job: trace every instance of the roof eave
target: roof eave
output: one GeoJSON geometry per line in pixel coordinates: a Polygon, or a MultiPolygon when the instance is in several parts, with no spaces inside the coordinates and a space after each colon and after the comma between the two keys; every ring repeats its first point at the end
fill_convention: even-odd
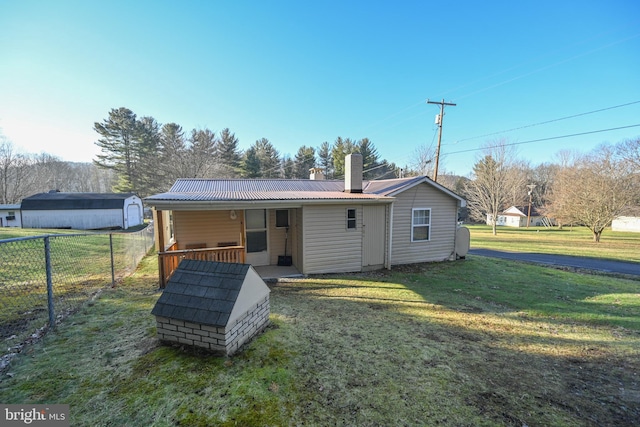
{"type": "Polygon", "coordinates": [[[395,199],[391,197],[378,197],[376,198],[358,198],[324,199],[292,200],[263,200],[241,201],[220,201],[212,200],[194,201],[172,200],[145,200],[146,204],[153,207],[157,210],[226,210],[245,209],[298,208],[308,205],[318,206],[319,205],[330,205],[341,204],[346,205],[363,204],[367,205],[372,204],[391,204],[395,199]]]}

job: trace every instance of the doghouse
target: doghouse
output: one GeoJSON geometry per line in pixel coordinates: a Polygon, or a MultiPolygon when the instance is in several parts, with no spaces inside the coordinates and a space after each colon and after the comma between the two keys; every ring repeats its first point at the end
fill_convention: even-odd
{"type": "Polygon", "coordinates": [[[251,265],[184,259],[179,265],[171,277],[152,311],[156,318],[158,338],[163,342],[199,347],[223,355],[233,355],[240,347],[265,329],[269,321],[270,307],[269,296],[270,290],[251,265]]]}

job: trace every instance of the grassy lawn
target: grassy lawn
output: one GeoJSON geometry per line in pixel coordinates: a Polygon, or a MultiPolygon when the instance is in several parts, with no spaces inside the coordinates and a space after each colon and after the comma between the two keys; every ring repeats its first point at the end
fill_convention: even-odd
{"type": "Polygon", "coordinates": [[[493,236],[491,226],[481,225],[464,225],[471,231],[471,248],[480,248],[518,252],[528,252],[558,254],[612,259],[636,262],[640,262],[640,233],[622,232],[614,232],[609,228],[604,231],[599,243],[593,242],[591,231],[585,227],[565,227],[561,230],[557,228],[533,227],[527,228],[498,227],[497,235],[493,236]]]}
{"type": "MultiPolygon", "coordinates": [[[[46,275],[45,242],[42,236],[49,235],[51,269],[53,277],[53,290],[57,316],[74,310],[83,302],[100,289],[111,283],[111,264],[110,235],[105,233],[99,234],[73,230],[59,230],[0,228],[0,240],[14,238],[40,236],[36,238],[0,242],[0,341],[12,336],[17,336],[16,340],[21,341],[48,322],[46,275]]],[[[113,233],[112,238],[115,274],[117,280],[135,268],[135,257],[140,258],[144,252],[144,242],[140,242],[140,233],[113,233]]]]}
{"type": "Polygon", "coordinates": [[[640,281],[580,274],[517,263],[471,256],[465,261],[421,265],[365,274],[319,276],[282,282],[271,288],[271,327],[234,357],[218,358],[159,344],[155,337],[155,322],[150,312],[159,294],[157,290],[157,263],[155,257],[146,257],[137,273],[117,288],[107,290],[15,361],[0,382],[0,403],[69,403],[73,426],[418,426],[433,425],[456,426],[632,426],[640,420],[640,281]]]}

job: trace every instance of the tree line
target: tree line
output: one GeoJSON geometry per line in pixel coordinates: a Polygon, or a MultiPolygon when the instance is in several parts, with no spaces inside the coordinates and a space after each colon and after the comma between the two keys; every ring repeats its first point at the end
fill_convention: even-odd
{"type": "Polygon", "coordinates": [[[309,169],[316,167],[322,168],[328,180],[344,176],[344,159],[347,154],[360,153],[363,157],[365,179],[396,177],[398,167],[380,157],[372,141],[367,138],[356,140],[339,137],[332,143],[326,141],[316,148],[305,145],[300,147],[294,157],[281,154],[267,138],[260,138],[244,151],[239,148],[239,140],[228,127],[217,133],[209,129],[194,129],[187,133],[178,123],[160,124],[151,116],[138,117],[132,110],[124,107],[110,110],[107,118],[93,125],[99,137],[96,144],[102,151],[94,161],[95,166],[113,171],[117,180],[112,190],[122,192],[135,192],[143,197],[166,190],[179,178],[264,178],[303,179],[309,178],[309,169]]]}
{"type": "MultiPolygon", "coordinates": [[[[139,117],[128,108],[110,110],[107,118],[93,125],[98,137],[95,143],[101,150],[92,163],[71,163],[44,153],[38,155],[17,153],[10,142],[0,134],[0,204],[13,204],[32,194],[54,190],[74,192],[133,192],[142,197],[168,190],[177,178],[262,178],[307,179],[311,168],[320,167],[328,179],[341,179],[344,175],[345,155],[358,152],[364,156],[364,179],[385,179],[403,176],[429,175],[434,154],[424,147],[415,149],[412,162],[401,169],[395,164],[380,158],[374,145],[367,137],[357,140],[339,137],[332,143],[325,141],[317,147],[302,145],[294,156],[282,155],[268,139],[262,138],[245,150],[239,149],[239,140],[228,127],[217,133],[209,129],[196,129],[186,132],[176,123],[160,124],[151,116],[139,117]]],[[[527,206],[529,202],[542,214],[555,220],[558,226],[584,225],[590,228],[596,242],[615,217],[626,215],[640,216],[640,137],[615,144],[604,144],[587,153],[560,151],[556,161],[533,166],[519,157],[509,140],[496,140],[487,142],[468,177],[463,177],[440,172],[437,182],[467,199],[467,207],[461,214],[462,219],[484,223],[488,218],[495,218],[509,206],[527,206]]],[[[496,221],[492,228],[497,234],[496,221]]]]}
{"type": "Polygon", "coordinates": [[[59,158],[45,153],[37,154],[26,154],[18,152],[10,141],[0,134],[0,204],[17,204],[24,198],[34,194],[56,190],[72,192],[111,192],[116,176],[109,170],[102,169],[90,163],[79,163],[63,161],[59,158]]]}

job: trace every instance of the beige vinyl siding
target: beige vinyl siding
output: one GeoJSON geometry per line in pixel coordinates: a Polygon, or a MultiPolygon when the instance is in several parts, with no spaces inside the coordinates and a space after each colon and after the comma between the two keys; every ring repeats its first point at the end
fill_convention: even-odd
{"type": "Polygon", "coordinates": [[[299,209],[295,209],[295,221],[293,226],[294,230],[293,237],[292,253],[294,254],[293,261],[294,265],[301,271],[303,264],[303,245],[304,237],[302,228],[303,220],[303,209],[301,208],[299,209]]]}
{"type": "Polygon", "coordinates": [[[327,206],[303,206],[303,233],[304,239],[303,258],[304,263],[303,274],[313,274],[335,272],[347,272],[360,271],[362,267],[362,207],[355,205],[331,205],[327,206]],[[346,225],[347,208],[355,208],[357,221],[356,230],[347,230],[346,225]]]}
{"type": "Polygon", "coordinates": [[[449,259],[454,251],[455,234],[457,223],[457,201],[451,197],[423,183],[397,195],[393,208],[392,252],[391,263],[396,265],[432,261],[440,261],[449,259]],[[413,208],[431,208],[430,240],[419,242],[411,242],[412,212],[413,208]]]}
{"type": "Polygon", "coordinates": [[[243,231],[242,224],[244,216],[241,210],[236,211],[237,218],[233,221],[230,217],[230,211],[173,211],[174,231],[175,235],[178,240],[178,249],[185,249],[187,245],[204,243],[208,247],[217,247],[220,242],[237,242],[238,245],[242,245],[243,240],[242,235],[243,231]]]}

